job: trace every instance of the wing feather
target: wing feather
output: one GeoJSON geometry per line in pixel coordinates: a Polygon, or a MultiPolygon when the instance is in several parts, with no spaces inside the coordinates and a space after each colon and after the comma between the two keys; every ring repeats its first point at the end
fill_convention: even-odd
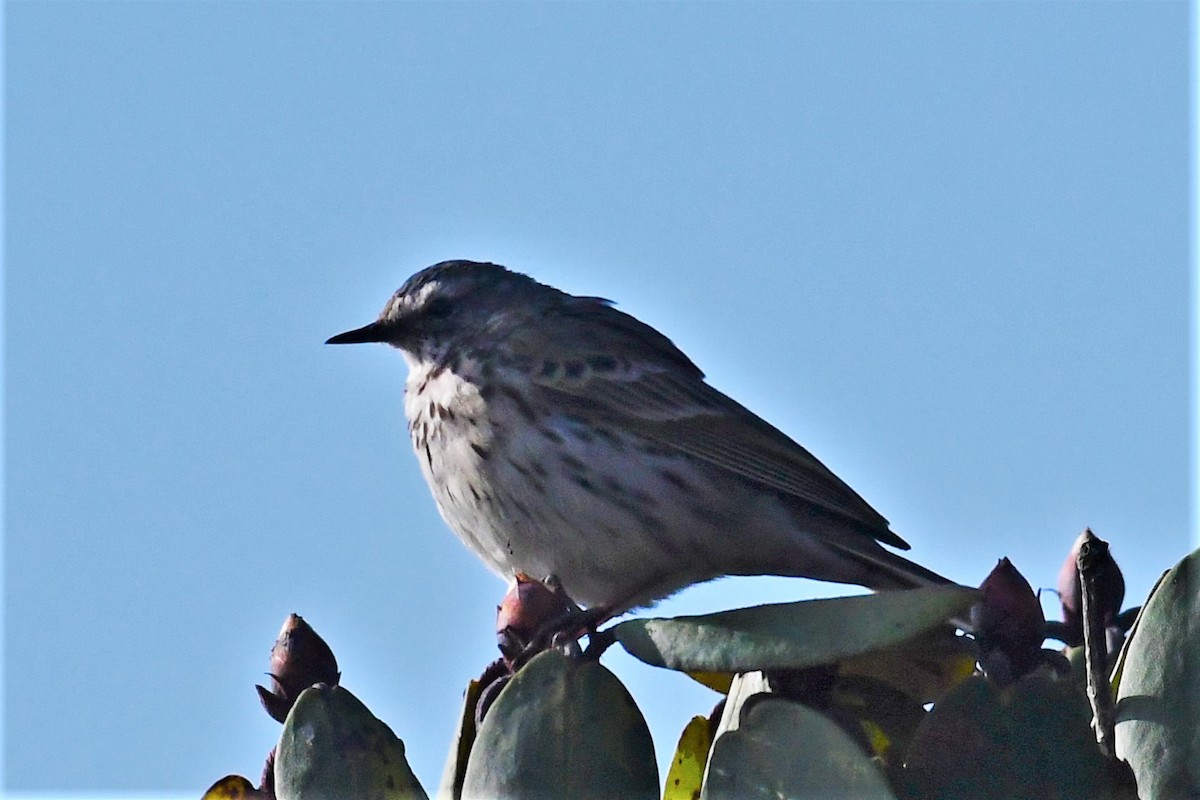
{"type": "Polygon", "coordinates": [[[887,520],[801,445],[704,381],[703,373],[663,335],[630,316],[607,306],[594,305],[560,319],[555,340],[535,334],[515,338],[519,351],[562,364],[584,364],[584,370],[540,372],[535,368],[531,377],[541,390],[550,393],[554,404],[590,419],[604,420],[669,449],[674,449],[794,499],[831,512],[868,529],[876,539],[905,550],[909,546],[888,528],[887,520]],[[579,318],[577,329],[563,334],[562,327],[575,320],[579,318]],[[605,370],[590,366],[602,362],[605,370]]]}

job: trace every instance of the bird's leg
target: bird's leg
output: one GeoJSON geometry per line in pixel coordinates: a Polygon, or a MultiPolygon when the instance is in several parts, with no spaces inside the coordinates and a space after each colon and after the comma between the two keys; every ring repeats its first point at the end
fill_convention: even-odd
{"type": "MultiPolygon", "coordinates": [[[[511,664],[527,653],[543,637],[542,633],[547,627],[566,615],[579,612],[578,606],[566,595],[558,581],[551,579],[545,581],[536,579],[522,572],[517,572],[514,577],[514,582],[498,607],[496,627],[498,645],[507,662],[511,664]]],[[[538,649],[544,649],[544,641],[538,649]]]]}
{"type": "Polygon", "coordinates": [[[583,609],[577,608],[568,616],[561,617],[557,622],[558,630],[551,630],[550,645],[556,647],[570,641],[575,641],[584,636],[593,636],[599,626],[609,619],[607,610],[602,607],[583,609]]]}
{"type": "Polygon", "coordinates": [[[576,654],[580,653],[578,639],[585,635],[593,636],[597,627],[611,617],[605,607],[583,609],[567,594],[560,580],[551,574],[539,583],[554,596],[552,605],[560,609],[558,613],[550,617],[536,629],[518,653],[512,659],[514,669],[518,668],[540,652],[550,647],[576,654]]]}
{"type": "MultiPolygon", "coordinates": [[[[578,639],[586,635],[589,639],[589,644],[584,654],[590,657],[598,657],[615,639],[611,636],[596,635],[600,626],[625,613],[646,593],[642,591],[632,593],[621,601],[583,609],[568,595],[557,576],[549,575],[539,583],[554,596],[556,606],[564,610],[550,618],[538,628],[518,654],[513,657],[514,668],[518,668],[538,653],[550,647],[579,653],[578,639]]],[[[657,581],[651,581],[649,585],[656,585],[657,581]]]]}

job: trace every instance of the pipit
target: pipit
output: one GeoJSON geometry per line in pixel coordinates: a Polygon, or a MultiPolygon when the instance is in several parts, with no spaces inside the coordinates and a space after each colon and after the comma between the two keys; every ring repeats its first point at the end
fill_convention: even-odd
{"type": "Polygon", "coordinates": [[[877,511],[798,443],[707,383],[701,370],[662,333],[597,297],[573,296],[495,264],[447,260],[416,273],[392,296],[375,322],[328,339],[331,344],[382,342],[399,349],[410,367],[404,405],[413,446],[442,516],[455,533],[496,572],[511,581],[517,573],[556,579],[572,600],[609,616],[652,603],[689,585],[727,575],[795,576],[887,589],[946,583],[946,579],[882,546],[909,549],[877,511]]]}

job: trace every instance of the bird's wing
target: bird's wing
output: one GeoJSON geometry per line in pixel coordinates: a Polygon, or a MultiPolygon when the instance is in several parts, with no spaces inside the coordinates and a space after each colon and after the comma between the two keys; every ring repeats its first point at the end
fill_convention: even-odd
{"type": "Polygon", "coordinates": [[[703,373],[663,335],[625,313],[598,304],[584,313],[565,315],[550,325],[531,326],[509,341],[518,351],[530,356],[530,376],[536,386],[551,394],[554,405],[583,418],[609,422],[666,448],[673,449],[866,527],[878,540],[905,550],[909,545],[888,529],[888,521],[801,445],[704,381],[703,373]]]}

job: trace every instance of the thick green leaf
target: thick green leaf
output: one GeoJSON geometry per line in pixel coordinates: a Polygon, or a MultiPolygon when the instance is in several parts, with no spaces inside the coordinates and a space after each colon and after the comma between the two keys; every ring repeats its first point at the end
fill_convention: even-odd
{"type": "Polygon", "coordinates": [[[653,745],[644,719],[620,680],[593,659],[569,658],[553,650],[537,655],[504,687],[479,727],[468,763],[462,791],[463,799],[496,800],[503,798],[570,798],[580,800],[595,798],[657,798],[659,783],[653,745]]]}
{"type": "Polygon", "coordinates": [[[458,723],[444,767],[441,781],[436,796],[436,800],[459,800],[469,754],[476,734],[475,719],[476,707],[483,687],[479,681],[473,679],[468,685],[458,723]]]}
{"type": "Polygon", "coordinates": [[[1103,794],[1106,767],[1089,727],[1090,710],[1081,689],[1074,682],[1030,674],[1002,691],[981,677],[971,678],[944,697],[922,721],[910,747],[905,770],[906,795],[931,800],[1094,800],[1103,794]]]}
{"type": "Polygon", "coordinates": [[[761,695],[752,702],[745,704],[737,728],[722,734],[714,744],[701,797],[710,800],[781,800],[785,798],[824,800],[831,798],[855,798],[859,800],[895,800],[882,772],[855,742],[835,723],[820,713],[792,701],[761,695]]]}
{"type": "Polygon", "coordinates": [[[1200,550],[1195,551],[1169,570],[1147,602],[1121,656],[1116,711],[1116,753],[1129,763],[1136,777],[1139,795],[1144,799],[1200,797],[1200,550]]]}
{"type": "Polygon", "coordinates": [[[1092,712],[1085,693],[1071,680],[1054,679],[1043,675],[1029,675],[1001,692],[1008,715],[1008,725],[1003,745],[1013,759],[1013,771],[1021,777],[1023,795],[1039,799],[1092,800],[1101,796],[1104,785],[1106,765],[1091,727],[1092,712]]]}
{"type": "Polygon", "coordinates": [[[277,747],[274,774],[277,800],[340,800],[345,797],[360,800],[427,800],[427,796],[407,764],[403,742],[344,687],[318,684],[302,692],[288,715],[277,747]]]}
{"type": "Polygon", "coordinates": [[[905,767],[907,796],[941,800],[981,800],[1001,797],[1009,787],[1010,776],[1001,742],[1005,734],[1006,723],[997,688],[982,677],[973,677],[962,683],[940,700],[919,725],[910,745],[905,767]]]}
{"type": "Polygon", "coordinates": [[[846,676],[838,678],[828,699],[828,705],[819,708],[865,745],[868,753],[876,757],[889,769],[899,769],[917,728],[927,714],[922,704],[905,693],[872,678],[846,676]]]}
{"type": "MultiPolygon", "coordinates": [[[[1114,696],[1118,695],[1121,676],[1131,640],[1145,611],[1145,606],[1141,606],[1126,634],[1125,640],[1122,647],[1118,653],[1116,661],[1110,675],[1114,696]]],[[[1167,570],[1161,574],[1149,593],[1148,597],[1153,596],[1171,571],[1167,570]]],[[[1081,653],[1080,659],[1084,658],[1081,653]]]]}
{"type": "Polygon", "coordinates": [[[844,658],[895,645],[946,622],[951,617],[965,610],[979,598],[976,590],[953,586],[886,592],[870,595],[757,606],[701,616],[633,619],[618,624],[611,629],[622,646],[637,658],[649,664],[683,671],[742,672],[760,669],[796,668],[836,663],[844,658]]]}

